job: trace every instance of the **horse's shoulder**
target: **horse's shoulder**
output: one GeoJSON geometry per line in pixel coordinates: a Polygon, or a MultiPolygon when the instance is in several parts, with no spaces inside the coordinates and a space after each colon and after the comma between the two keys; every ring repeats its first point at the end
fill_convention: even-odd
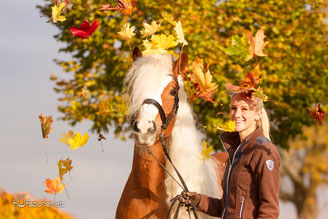
{"type": "Polygon", "coordinates": [[[210,155],[221,165],[225,166],[225,164],[228,158],[229,158],[229,154],[226,152],[220,152],[216,153],[210,155]]]}

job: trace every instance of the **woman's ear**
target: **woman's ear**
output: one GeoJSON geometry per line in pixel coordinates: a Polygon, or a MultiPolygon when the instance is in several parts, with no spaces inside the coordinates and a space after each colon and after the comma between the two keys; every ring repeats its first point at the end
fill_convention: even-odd
{"type": "Polygon", "coordinates": [[[256,110],[255,120],[258,121],[261,119],[263,111],[262,113],[262,110],[258,110],[257,112],[256,110]]]}

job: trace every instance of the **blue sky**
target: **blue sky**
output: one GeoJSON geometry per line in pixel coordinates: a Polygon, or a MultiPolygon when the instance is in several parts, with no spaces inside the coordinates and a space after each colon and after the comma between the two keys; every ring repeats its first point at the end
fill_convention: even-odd
{"type": "MultiPolygon", "coordinates": [[[[86,121],[73,127],[57,119],[62,115],[57,111],[58,97],[53,90],[53,84],[49,79],[51,73],[60,73],[61,69],[53,62],[53,58],[62,59],[70,59],[70,55],[58,53],[58,49],[64,45],[54,40],[53,35],[57,33],[57,29],[48,22],[46,18],[42,18],[35,6],[44,2],[40,0],[31,1],[21,0],[10,0],[1,3],[0,12],[0,24],[1,28],[0,43],[0,64],[1,68],[0,93],[1,106],[0,111],[0,175],[0,188],[12,193],[28,191],[37,199],[42,198],[54,199],[51,195],[44,192],[45,186],[44,182],[46,178],[55,178],[58,172],[56,161],[70,156],[73,161],[74,168],[71,173],[72,181],[68,178],[64,178],[70,198],[69,201],[64,193],[57,195],[56,201],[62,200],[65,206],[63,210],[80,218],[114,218],[117,204],[131,168],[133,149],[133,140],[124,141],[115,140],[112,134],[106,136],[108,140],[103,142],[105,151],[101,152],[101,147],[96,135],[90,132],[91,123],[86,121]],[[77,153],[58,141],[62,133],[69,130],[90,134],[89,142],[77,153]],[[43,140],[41,136],[40,122],[38,116],[41,113],[54,116],[53,131],[47,140],[43,140]],[[49,160],[49,171],[47,176],[45,148],[46,141],[49,160]]],[[[281,203],[281,218],[296,219],[295,208],[289,204],[281,203]]],[[[322,190],[320,198],[321,208],[327,199],[327,190],[322,190]]],[[[328,214],[326,209],[319,218],[323,219],[324,214],[328,214]]]]}

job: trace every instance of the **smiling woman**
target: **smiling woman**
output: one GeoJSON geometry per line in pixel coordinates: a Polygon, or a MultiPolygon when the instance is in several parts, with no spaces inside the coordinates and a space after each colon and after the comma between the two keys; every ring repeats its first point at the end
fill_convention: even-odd
{"type": "Polygon", "coordinates": [[[252,92],[232,94],[232,99],[230,113],[231,120],[235,122],[235,132],[230,133],[228,132],[224,133],[220,136],[229,157],[225,171],[223,181],[224,193],[222,199],[217,199],[193,192],[189,193],[182,193],[182,201],[188,204],[192,200],[197,209],[209,215],[224,218],[278,218],[279,214],[279,199],[278,199],[280,179],[280,174],[279,170],[280,164],[280,156],[275,145],[272,144],[269,137],[269,121],[262,100],[252,95],[252,92]]]}
{"type": "Polygon", "coordinates": [[[242,94],[237,94],[232,96],[232,100],[230,112],[230,119],[235,122],[235,131],[239,132],[241,142],[243,142],[251,133],[255,131],[257,127],[261,126],[263,130],[263,133],[266,138],[270,139],[270,131],[269,120],[262,100],[253,96],[250,99],[248,95],[242,94]]]}

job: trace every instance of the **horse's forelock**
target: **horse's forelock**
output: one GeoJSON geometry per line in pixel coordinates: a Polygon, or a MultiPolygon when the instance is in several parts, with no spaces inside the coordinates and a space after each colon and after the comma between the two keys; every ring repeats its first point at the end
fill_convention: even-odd
{"type": "Polygon", "coordinates": [[[135,61],[130,69],[127,73],[124,80],[124,85],[127,87],[129,96],[130,112],[132,114],[138,110],[142,104],[143,100],[147,98],[151,98],[160,97],[162,90],[161,86],[168,76],[168,75],[172,73],[172,66],[173,64],[171,55],[148,55],[139,58],[135,61]]]}

